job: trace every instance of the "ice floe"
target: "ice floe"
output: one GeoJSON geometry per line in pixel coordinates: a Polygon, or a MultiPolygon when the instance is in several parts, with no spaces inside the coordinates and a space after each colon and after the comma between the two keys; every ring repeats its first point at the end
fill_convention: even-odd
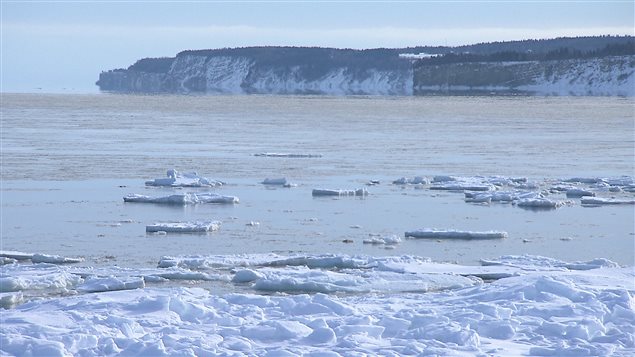
{"type": "Polygon", "coordinates": [[[26,260],[30,260],[34,263],[66,264],[83,262],[84,258],[79,257],[77,258],[65,257],[57,255],[44,254],[38,253],[28,253],[16,251],[6,251],[2,250],[4,251],[0,251],[0,257],[8,261],[4,264],[12,262],[11,260],[19,261],[26,260]]]}
{"type": "Polygon", "coordinates": [[[315,197],[322,196],[366,196],[370,193],[364,188],[354,190],[332,189],[312,189],[312,196],[317,196],[315,197]]]}
{"type": "Polygon", "coordinates": [[[217,221],[197,221],[195,222],[171,222],[157,223],[150,225],[146,226],[146,232],[152,233],[161,231],[171,233],[198,233],[214,231],[218,230],[221,226],[221,222],[217,221]]]}
{"type": "Polygon", "coordinates": [[[265,185],[276,186],[281,186],[289,188],[290,187],[295,187],[298,185],[288,181],[286,178],[266,178],[266,179],[261,182],[261,183],[265,185]]]}
{"type": "Polygon", "coordinates": [[[497,202],[511,202],[527,198],[535,198],[542,197],[540,193],[531,191],[524,191],[516,190],[514,191],[503,191],[481,192],[476,192],[468,191],[464,192],[466,202],[480,202],[484,201],[497,202]]]}
{"type": "Polygon", "coordinates": [[[570,188],[565,191],[567,197],[570,198],[578,198],[586,196],[595,196],[595,193],[589,190],[578,188],[570,188]]]}
{"type": "Polygon", "coordinates": [[[284,153],[266,152],[262,152],[264,153],[260,153],[254,154],[254,156],[261,157],[265,157],[286,158],[319,158],[323,156],[320,154],[298,153],[284,153]]]}
{"type": "Polygon", "coordinates": [[[369,238],[363,240],[364,245],[365,244],[384,245],[393,245],[397,244],[401,242],[401,238],[395,235],[388,236],[370,235],[369,234],[369,238]]]}
{"type": "Polygon", "coordinates": [[[167,178],[158,178],[151,181],[146,181],[145,186],[158,186],[181,187],[212,187],[221,186],[225,184],[223,181],[213,180],[200,176],[195,172],[181,173],[174,169],[167,170],[167,178]]]}
{"type": "Polygon", "coordinates": [[[415,177],[411,179],[406,177],[402,177],[398,179],[393,181],[393,184],[400,185],[412,184],[413,185],[426,185],[430,184],[430,180],[424,177],[420,176],[415,176],[415,177]]]}
{"type": "MultiPolygon", "coordinates": [[[[286,257],[274,255],[210,256],[208,260],[227,266],[256,261],[262,265],[232,269],[233,280],[226,283],[249,287],[266,294],[234,293],[219,295],[201,288],[148,285],[149,275],[143,279],[122,275],[122,269],[103,269],[115,275],[76,277],[77,295],[38,299],[22,304],[22,292],[0,293],[3,323],[0,338],[0,355],[71,355],[94,356],[135,355],[167,356],[174,355],[333,356],[370,355],[400,356],[405,355],[523,355],[630,356],[635,352],[633,296],[635,292],[633,267],[623,268],[601,258],[589,262],[569,263],[536,256],[506,256],[489,262],[504,265],[474,266],[434,263],[418,257],[375,257],[322,256],[286,257]],[[473,277],[479,271],[482,275],[499,273],[497,280],[487,283],[473,277]],[[305,263],[311,261],[322,269],[310,269],[305,263]],[[272,264],[281,261],[295,262],[299,265],[272,264]],[[279,291],[293,294],[269,295],[279,291]],[[344,263],[350,267],[336,269],[344,263]]],[[[63,273],[73,266],[12,264],[3,270],[3,275],[34,276],[55,269],[63,273]]]]}
{"type": "Polygon", "coordinates": [[[553,200],[546,198],[539,197],[537,198],[523,198],[513,202],[519,207],[535,209],[553,209],[561,207],[567,204],[567,201],[557,200],[553,200]]]}
{"type": "Polygon", "coordinates": [[[610,205],[631,205],[635,204],[635,199],[620,199],[612,198],[590,197],[581,197],[581,205],[593,206],[610,205]]]}
{"type": "Polygon", "coordinates": [[[181,205],[206,203],[227,204],[239,203],[238,197],[221,195],[213,193],[185,193],[183,194],[176,194],[165,196],[153,197],[145,195],[135,194],[129,194],[123,198],[124,202],[139,203],[170,204],[177,204],[181,205]]]}
{"type": "Polygon", "coordinates": [[[414,238],[444,239],[496,239],[507,238],[508,236],[507,232],[501,231],[484,231],[482,232],[474,231],[444,230],[426,228],[419,230],[405,232],[405,237],[414,238]]]}

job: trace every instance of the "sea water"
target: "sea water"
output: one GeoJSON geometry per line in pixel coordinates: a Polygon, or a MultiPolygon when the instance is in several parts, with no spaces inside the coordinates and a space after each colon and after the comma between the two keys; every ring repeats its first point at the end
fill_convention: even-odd
{"type": "MultiPolygon", "coordinates": [[[[467,204],[462,193],[441,191],[391,184],[400,177],[447,175],[467,176],[500,175],[556,184],[563,178],[634,176],[634,105],[632,98],[572,97],[423,97],[222,96],[64,95],[2,94],[2,205],[1,249],[84,257],[88,266],[155,267],[161,255],[266,253],[291,254],[412,255],[465,264],[477,264],[479,259],[511,254],[541,255],[571,261],[603,257],[625,265],[634,265],[634,205],[582,207],[578,200],[556,210],[525,210],[510,204],[467,204]],[[177,193],[209,192],[240,197],[240,204],[171,206],[125,203],[122,198],[131,193],[159,196],[177,193]],[[405,239],[403,233],[422,228],[508,232],[508,238],[497,240],[461,241],[405,239]],[[228,183],[213,189],[145,187],[144,181],[162,177],[171,167],[228,183]],[[223,222],[219,231],[207,234],[146,235],[145,226],[156,222],[216,220],[223,222]],[[311,197],[312,188],[355,189],[364,187],[370,192],[366,197],[311,197]],[[362,243],[371,236],[402,236],[402,243],[389,246],[362,243]],[[285,177],[298,186],[289,188],[261,185],[263,179],[285,177]],[[308,154],[313,157],[263,157],[255,154],[264,153],[308,154]],[[380,184],[366,186],[372,179],[380,184]]],[[[633,199],[633,193],[625,192],[619,197],[633,199]]]]}

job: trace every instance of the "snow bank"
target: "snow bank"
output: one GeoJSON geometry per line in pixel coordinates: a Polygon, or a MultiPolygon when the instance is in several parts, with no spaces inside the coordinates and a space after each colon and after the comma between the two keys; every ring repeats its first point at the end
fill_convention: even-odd
{"type": "MultiPolygon", "coordinates": [[[[633,268],[619,268],[600,261],[590,270],[571,270],[566,267],[568,263],[532,256],[501,257],[498,261],[512,263],[521,267],[472,267],[432,263],[421,258],[403,256],[386,258],[357,257],[358,262],[376,268],[365,275],[362,268],[354,280],[345,271],[328,269],[315,271],[299,266],[277,270],[271,267],[235,270],[235,283],[252,285],[277,291],[346,291],[353,290],[353,294],[338,295],[321,293],[278,295],[262,295],[235,293],[219,296],[205,289],[181,287],[149,288],[102,292],[36,300],[2,312],[3,323],[0,337],[0,355],[71,355],[94,356],[135,355],[167,356],[172,355],[338,356],[361,355],[448,355],[457,356],[490,355],[523,355],[630,356],[635,352],[633,297],[635,293],[633,268]],[[485,284],[450,274],[451,270],[504,269],[520,271],[520,276],[510,276],[485,284]],[[438,290],[428,289],[426,293],[389,293],[386,287],[408,286],[416,289],[426,284],[446,286],[454,283],[458,288],[438,290]],[[355,293],[355,291],[376,291],[379,286],[384,293],[355,293]]],[[[337,256],[306,256],[310,259],[335,262],[337,256]]],[[[2,294],[0,301],[19,300],[19,294],[2,294]]],[[[223,262],[248,260],[247,256],[242,257],[228,256],[223,262]]],[[[118,283],[105,277],[107,285],[114,288],[118,283]]],[[[262,255],[262,261],[273,260],[275,256],[262,255]]],[[[51,266],[68,270],[68,266],[51,266]]],[[[211,260],[223,261],[218,255],[211,260]]],[[[127,287],[124,279],[119,287],[127,287]]]]}
{"type": "Polygon", "coordinates": [[[499,231],[487,231],[483,232],[471,231],[445,230],[431,229],[425,229],[405,232],[405,237],[418,238],[443,239],[494,239],[507,238],[508,236],[507,232],[499,231]]]}
{"type": "Polygon", "coordinates": [[[316,197],[323,196],[366,196],[370,193],[364,188],[359,188],[361,189],[353,190],[331,189],[312,189],[312,196],[316,197]]]}
{"type": "Polygon", "coordinates": [[[265,157],[286,158],[319,158],[323,156],[319,154],[296,153],[284,153],[266,152],[262,152],[264,153],[260,153],[254,154],[254,156],[261,157],[265,157]]]}
{"type": "Polygon", "coordinates": [[[177,204],[181,205],[190,204],[209,203],[228,204],[239,203],[238,197],[220,195],[213,193],[185,193],[183,194],[177,194],[157,197],[153,197],[137,194],[129,194],[123,198],[124,202],[139,203],[171,204],[177,204]]]}
{"type": "Polygon", "coordinates": [[[174,169],[167,170],[167,178],[158,178],[151,181],[146,181],[144,185],[151,186],[158,186],[181,187],[212,187],[221,186],[225,184],[224,182],[216,180],[211,180],[204,177],[200,176],[195,172],[181,173],[174,169]]]}
{"type": "Polygon", "coordinates": [[[154,223],[156,224],[146,226],[146,232],[153,233],[151,232],[156,232],[185,233],[196,233],[214,231],[218,230],[220,228],[221,222],[217,221],[213,221],[201,222],[197,221],[195,222],[181,222],[159,223],[154,223]]]}

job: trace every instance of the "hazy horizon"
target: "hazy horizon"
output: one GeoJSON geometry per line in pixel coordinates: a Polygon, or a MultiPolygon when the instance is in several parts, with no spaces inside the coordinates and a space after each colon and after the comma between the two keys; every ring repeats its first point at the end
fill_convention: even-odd
{"type": "Polygon", "coordinates": [[[343,2],[233,1],[228,2],[194,1],[149,2],[145,1],[116,2],[112,1],[97,2],[77,1],[57,2],[19,1],[8,0],[1,3],[2,71],[1,92],[50,92],[95,93],[99,90],[95,84],[100,72],[116,68],[126,68],[138,59],[150,57],[172,57],[184,50],[261,46],[308,46],[362,49],[369,48],[397,48],[423,46],[456,46],[485,42],[601,35],[634,35],[635,4],[631,1],[416,1],[347,1],[343,2]]]}

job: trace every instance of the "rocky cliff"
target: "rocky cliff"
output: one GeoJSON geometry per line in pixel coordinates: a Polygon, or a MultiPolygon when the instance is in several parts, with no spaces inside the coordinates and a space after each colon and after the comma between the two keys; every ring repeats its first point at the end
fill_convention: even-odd
{"type": "Polygon", "coordinates": [[[101,90],[111,91],[157,93],[166,92],[189,93],[237,93],[290,94],[324,94],[339,95],[362,94],[385,95],[412,95],[413,76],[411,63],[395,55],[381,54],[365,54],[361,51],[311,48],[282,51],[267,51],[261,56],[254,55],[254,51],[190,51],[181,53],[174,58],[166,70],[149,70],[142,65],[124,70],[114,70],[101,73],[98,83],[101,90]]]}
{"type": "Polygon", "coordinates": [[[361,95],[494,94],[517,93],[547,95],[612,95],[635,96],[635,40],[631,37],[613,37],[609,36],[481,44],[457,47],[419,47],[415,48],[358,50],[310,47],[262,47],[185,51],[172,58],[149,58],[140,60],[126,69],[111,70],[101,73],[97,84],[103,91],[150,93],[226,93],[361,95]]]}
{"type": "Polygon", "coordinates": [[[598,58],[558,60],[550,61],[483,62],[441,64],[439,65],[420,65],[414,71],[414,93],[421,95],[429,94],[512,93],[547,95],[581,95],[604,96],[635,96],[635,56],[613,56],[598,58]]]}

